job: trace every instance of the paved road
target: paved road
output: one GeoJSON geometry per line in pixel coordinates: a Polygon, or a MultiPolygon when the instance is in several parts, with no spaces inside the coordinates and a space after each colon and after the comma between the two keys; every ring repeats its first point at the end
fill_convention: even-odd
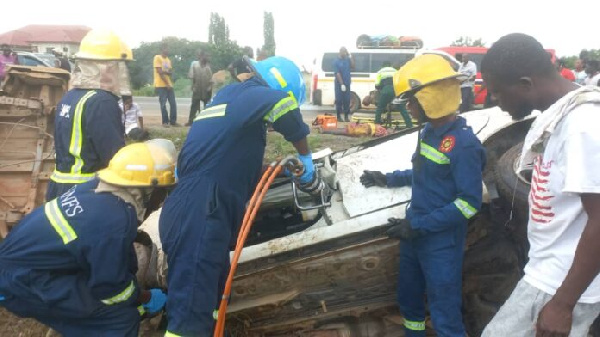
{"type": "MultiPolygon", "coordinates": [[[[134,97],[134,101],[139,105],[143,112],[145,120],[152,124],[160,123],[161,113],[157,97],[134,97]]],[[[310,122],[314,120],[318,114],[321,114],[326,112],[331,113],[335,110],[332,106],[316,106],[309,104],[303,104],[301,107],[303,118],[306,122],[310,122]]],[[[191,103],[191,98],[176,98],[177,105],[178,117],[178,123],[186,123],[191,103]]]]}

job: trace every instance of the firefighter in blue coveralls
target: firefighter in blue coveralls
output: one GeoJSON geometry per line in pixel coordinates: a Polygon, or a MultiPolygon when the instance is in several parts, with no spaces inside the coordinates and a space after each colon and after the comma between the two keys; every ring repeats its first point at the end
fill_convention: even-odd
{"type": "Polygon", "coordinates": [[[464,119],[456,115],[461,96],[460,86],[461,76],[453,70],[448,61],[443,56],[427,54],[412,59],[393,76],[395,93],[408,101],[408,109],[417,120],[427,122],[419,137],[417,150],[413,157],[413,169],[385,174],[374,171],[365,171],[360,181],[366,186],[397,187],[412,185],[412,200],[405,219],[390,218],[391,227],[388,231],[389,237],[401,238],[398,284],[398,304],[405,318],[405,330],[408,337],[425,337],[425,294],[428,301],[434,328],[438,336],[451,337],[465,337],[461,313],[462,263],[468,221],[479,211],[482,200],[482,173],[486,158],[482,145],[464,119]]]}
{"type": "Polygon", "coordinates": [[[82,183],[92,179],[97,171],[106,167],[115,153],[125,145],[124,126],[121,118],[122,114],[118,104],[119,97],[123,95],[131,95],[129,76],[126,61],[132,61],[132,52],[117,35],[108,31],[92,30],[82,40],[79,52],[75,56],[76,61],[71,81],[72,89],[66,93],[57,106],[55,121],[55,132],[56,168],[50,178],[46,195],[46,201],[52,200],[70,189],[73,185],[82,183]]]}
{"type": "Polygon", "coordinates": [[[322,184],[315,171],[306,138],[310,130],[302,120],[299,108],[305,97],[305,86],[299,69],[290,61],[282,57],[272,57],[257,63],[244,57],[248,65],[247,71],[238,72],[237,77],[242,82],[229,85],[220,90],[206,108],[196,116],[178,159],[178,184],[163,206],[159,224],[161,242],[168,259],[168,280],[169,299],[167,304],[168,322],[167,336],[211,336],[215,323],[213,315],[221,298],[229,269],[229,249],[235,244],[246,206],[261,173],[268,123],[297,149],[305,171],[300,178],[300,188],[307,193],[319,193],[322,184]]]}
{"type": "Polygon", "coordinates": [[[99,171],[98,178],[75,186],[59,197],[36,209],[19,223],[0,244],[0,305],[21,317],[32,317],[58,331],[65,337],[137,337],[141,314],[145,312],[155,313],[161,310],[166,302],[166,296],[160,289],[140,290],[136,281],[137,261],[133,245],[139,223],[164,200],[166,188],[174,184],[175,148],[169,140],[153,140],[145,143],[136,143],[123,148],[111,160],[108,168],[99,171]]]}

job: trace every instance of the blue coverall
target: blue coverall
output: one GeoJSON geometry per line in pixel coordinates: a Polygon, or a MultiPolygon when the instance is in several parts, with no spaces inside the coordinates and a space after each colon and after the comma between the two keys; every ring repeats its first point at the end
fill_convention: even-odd
{"type": "Polygon", "coordinates": [[[107,91],[96,90],[73,89],[66,93],[57,106],[55,120],[55,133],[56,167],[50,179],[46,194],[46,201],[52,200],[68,190],[74,185],[88,181],[94,177],[95,172],[108,166],[109,161],[117,151],[125,145],[124,126],[122,120],[122,112],[118,104],[118,97],[107,91]]]}
{"type": "Polygon", "coordinates": [[[405,318],[406,337],[424,337],[426,312],[424,298],[426,293],[434,327],[439,337],[465,337],[465,331],[461,315],[463,250],[465,243],[468,220],[479,211],[482,201],[482,172],[486,161],[485,152],[480,142],[461,116],[455,120],[435,129],[428,122],[420,136],[420,154],[414,153],[412,170],[398,171],[387,174],[387,187],[398,187],[412,184],[412,201],[407,213],[407,218],[414,229],[422,233],[418,238],[401,241],[397,297],[400,309],[405,318]],[[415,160],[421,160],[420,168],[416,168],[415,160]]]}
{"type": "Polygon", "coordinates": [[[178,185],[165,201],[160,218],[160,235],[163,247],[168,257],[168,284],[169,296],[167,304],[168,330],[171,336],[211,336],[214,326],[213,312],[218,306],[229,269],[229,250],[235,243],[246,205],[261,174],[268,122],[277,131],[283,134],[286,140],[292,142],[300,141],[309,134],[309,128],[303,121],[296,101],[284,92],[269,88],[260,79],[252,78],[244,82],[232,84],[221,89],[208,106],[196,116],[178,159],[178,185]]]}
{"type": "Polygon", "coordinates": [[[337,58],[334,63],[335,75],[334,73],[335,78],[334,83],[335,103],[337,115],[338,119],[341,119],[341,113],[343,112],[346,119],[347,119],[350,112],[350,101],[351,95],[350,91],[351,79],[351,62],[349,58],[337,58]],[[337,76],[338,73],[342,76],[343,83],[346,87],[346,91],[342,91],[341,88],[342,83],[339,83],[337,76]]]}
{"type": "Polygon", "coordinates": [[[94,179],[75,186],[59,197],[36,209],[19,223],[0,244],[0,296],[4,297],[0,304],[21,317],[32,317],[56,330],[66,337],[96,336],[101,337],[137,337],[140,317],[136,304],[139,292],[136,281],[137,261],[133,245],[137,230],[138,222],[134,206],[109,193],[95,193],[98,180],[94,179]]]}

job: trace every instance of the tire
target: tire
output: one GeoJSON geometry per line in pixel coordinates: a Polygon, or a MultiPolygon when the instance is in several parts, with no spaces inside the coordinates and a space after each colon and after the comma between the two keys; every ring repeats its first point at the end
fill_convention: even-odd
{"type": "Polygon", "coordinates": [[[359,97],[355,92],[351,92],[350,105],[350,112],[353,113],[357,111],[361,108],[361,102],[359,97]]]}
{"type": "Polygon", "coordinates": [[[515,172],[515,168],[520,157],[523,143],[521,142],[508,150],[500,157],[495,168],[495,179],[500,196],[506,200],[507,202],[512,204],[514,197],[514,206],[521,211],[528,210],[528,200],[530,188],[530,183],[526,183],[521,179],[526,178],[530,181],[531,176],[527,175],[523,177],[519,177],[515,172]]]}
{"type": "Polygon", "coordinates": [[[314,91],[312,97],[312,104],[314,105],[321,106],[322,104],[322,90],[320,89],[318,89],[314,91]]]}
{"type": "Polygon", "coordinates": [[[527,236],[527,225],[529,218],[529,206],[528,202],[530,187],[531,172],[520,176],[515,173],[515,169],[521,154],[523,144],[522,142],[508,149],[498,160],[494,170],[496,186],[501,199],[500,204],[507,210],[509,215],[505,226],[512,240],[516,242],[524,259],[529,249],[529,244],[527,236]]]}

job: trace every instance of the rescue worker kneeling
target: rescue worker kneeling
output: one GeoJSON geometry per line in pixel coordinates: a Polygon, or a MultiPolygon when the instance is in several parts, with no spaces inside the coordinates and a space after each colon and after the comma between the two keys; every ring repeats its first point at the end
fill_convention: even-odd
{"type": "Polygon", "coordinates": [[[117,151],[125,145],[125,129],[121,118],[122,113],[118,103],[120,96],[131,96],[131,91],[127,62],[133,60],[131,51],[118,36],[111,32],[100,30],[92,30],[82,40],[79,52],[75,56],[75,65],[70,84],[72,89],[68,91],[57,105],[55,120],[55,132],[56,168],[50,178],[46,195],[46,201],[50,201],[64,193],[74,185],[86,182],[94,178],[97,171],[106,167],[117,151]]]}
{"type": "Polygon", "coordinates": [[[168,322],[167,336],[212,336],[215,323],[213,315],[221,299],[229,270],[230,248],[234,247],[247,203],[261,175],[268,123],[294,145],[306,170],[299,180],[301,190],[310,193],[319,193],[322,183],[317,177],[306,138],[310,130],[302,119],[299,108],[305,97],[305,85],[298,67],[289,60],[282,57],[273,57],[257,62],[244,58],[246,67],[239,67],[237,75],[241,83],[230,84],[220,90],[206,109],[197,114],[181,151],[178,161],[178,185],[165,201],[159,223],[161,241],[168,258],[168,279],[169,299],[167,304],[168,322]]]}
{"type": "Polygon", "coordinates": [[[376,171],[365,171],[360,181],[366,186],[397,187],[412,185],[412,200],[405,219],[391,218],[388,236],[401,239],[398,284],[398,304],[405,319],[404,323],[407,337],[425,337],[425,294],[428,301],[434,328],[439,336],[454,337],[465,337],[465,332],[461,312],[462,270],[463,252],[468,221],[479,211],[482,200],[482,174],[486,158],[482,145],[464,119],[456,114],[461,98],[460,84],[461,79],[444,57],[438,55],[424,54],[410,61],[394,75],[395,94],[408,101],[408,110],[420,122],[426,122],[419,138],[412,169],[384,174],[376,171]]]}
{"type": "Polygon", "coordinates": [[[76,185],[61,196],[36,209],[19,223],[0,244],[0,305],[19,316],[34,318],[59,332],[65,337],[98,336],[137,337],[141,315],[145,312],[155,313],[161,310],[166,302],[166,295],[159,289],[141,290],[136,282],[137,260],[133,245],[138,226],[151,211],[157,208],[165,197],[167,189],[174,184],[175,148],[172,142],[165,140],[152,140],[147,142],[133,144],[121,149],[109,163],[109,167],[99,172],[98,177],[86,183],[76,185]]]}

